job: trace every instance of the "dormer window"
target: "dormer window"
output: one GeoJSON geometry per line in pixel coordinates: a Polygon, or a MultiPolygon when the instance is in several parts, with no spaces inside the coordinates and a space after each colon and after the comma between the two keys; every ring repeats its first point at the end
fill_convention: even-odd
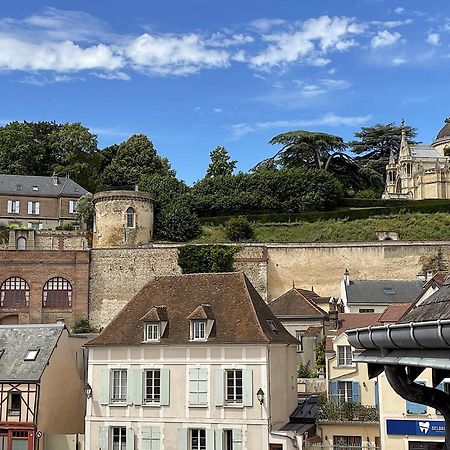
{"type": "Polygon", "coordinates": [[[146,340],[149,341],[159,341],[160,337],[160,323],[156,322],[151,322],[153,323],[147,323],[146,326],[146,340]]]}
{"type": "Polygon", "coordinates": [[[206,329],[207,321],[205,320],[193,320],[192,323],[193,330],[192,337],[193,335],[193,340],[205,340],[206,338],[206,329]]]}
{"type": "Polygon", "coordinates": [[[39,191],[39,187],[37,186],[33,186],[32,189],[34,191],[39,191]]]}

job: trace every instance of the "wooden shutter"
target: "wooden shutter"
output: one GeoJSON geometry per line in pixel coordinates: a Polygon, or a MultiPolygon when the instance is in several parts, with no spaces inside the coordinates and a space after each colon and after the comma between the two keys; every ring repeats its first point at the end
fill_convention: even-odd
{"type": "Polygon", "coordinates": [[[101,386],[100,399],[100,404],[104,405],[108,405],[109,404],[110,396],[110,371],[107,369],[102,369],[101,374],[102,382],[101,386]]]}
{"type": "Polygon", "coordinates": [[[142,428],[141,441],[141,445],[140,450],[160,450],[160,428],[153,426],[143,426],[142,428]]]}
{"type": "Polygon", "coordinates": [[[233,450],[242,450],[242,430],[240,429],[234,429],[232,430],[233,450]]]}
{"type": "Polygon", "coordinates": [[[28,203],[28,214],[31,215],[32,213],[32,203],[30,200],[28,203]]]}
{"type": "Polygon", "coordinates": [[[141,405],[142,403],[142,370],[138,369],[133,369],[132,371],[131,369],[132,387],[132,401],[134,405],[141,405]]]}
{"type": "Polygon", "coordinates": [[[216,429],[215,432],[215,450],[222,450],[223,448],[223,430],[221,429],[216,429]]]}
{"type": "Polygon", "coordinates": [[[181,428],[178,430],[179,438],[179,445],[178,450],[188,450],[188,434],[189,430],[186,428],[181,428]]]}
{"type": "Polygon", "coordinates": [[[190,405],[198,405],[199,403],[199,369],[197,368],[190,368],[189,371],[189,398],[188,400],[190,405]]]}
{"type": "Polygon", "coordinates": [[[359,382],[352,382],[352,401],[355,403],[360,403],[360,386],[359,382]]]}
{"type": "Polygon", "coordinates": [[[222,369],[216,369],[215,372],[215,405],[218,406],[223,406],[224,402],[224,370],[222,369]]]}
{"type": "MultiPolygon", "coordinates": [[[[427,406],[425,405],[420,404],[408,401],[406,401],[406,412],[409,414],[426,414],[427,412],[427,406]]],[[[427,384],[423,381],[414,381],[418,384],[423,385],[427,384]]]]}
{"type": "Polygon", "coordinates": [[[331,402],[334,404],[338,404],[339,400],[339,391],[338,382],[336,381],[330,381],[329,386],[330,398],[331,396],[331,402]]]}
{"type": "Polygon", "coordinates": [[[99,442],[100,450],[108,450],[109,436],[109,428],[105,426],[100,426],[99,429],[99,442]]]}
{"type": "Polygon", "coordinates": [[[135,439],[134,430],[131,428],[127,428],[126,431],[126,450],[135,450],[135,439]]]}
{"type": "Polygon", "coordinates": [[[247,369],[242,371],[243,381],[243,405],[246,406],[252,406],[253,402],[253,388],[252,371],[251,369],[247,369]]]}
{"type": "Polygon", "coordinates": [[[206,449],[209,450],[215,450],[215,437],[214,430],[210,429],[206,429],[206,449]]]}
{"type": "Polygon", "coordinates": [[[375,405],[378,410],[379,408],[379,384],[378,380],[375,380],[374,385],[375,405]]]}
{"type": "Polygon", "coordinates": [[[170,403],[170,370],[168,369],[161,369],[160,372],[160,405],[165,406],[169,405],[170,403]]]}
{"type": "Polygon", "coordinates": [[[127,405],[129,405],[133,404],[134,395],[133,382],[134,381],[132,375],[131,370],[126,370],[127,376],[127,392],[126,399],[127,405]]]}

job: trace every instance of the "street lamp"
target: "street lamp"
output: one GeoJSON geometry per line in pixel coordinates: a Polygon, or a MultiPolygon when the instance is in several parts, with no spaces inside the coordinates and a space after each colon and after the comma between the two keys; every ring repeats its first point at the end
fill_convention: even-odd
{"type": "Polygon", "coordinates": [[[92,388],[89,383],[86,383],[84,388],[84,392],[87,399],[93,398],[92,397],[92,388]]]}
{"type": "Polygon", "coordinates": [[[262,404],[263,406],[264,400],[264,395],[265,395],[263,390],[261,389],[263,388],[259,388],[258,392],[257,393],[257,398],[261,406],[262,404]]]}

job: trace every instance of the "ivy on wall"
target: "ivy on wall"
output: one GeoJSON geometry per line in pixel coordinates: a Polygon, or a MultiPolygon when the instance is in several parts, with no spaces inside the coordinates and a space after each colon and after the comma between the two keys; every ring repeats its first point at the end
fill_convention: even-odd
{"type": "Polygon", "coordinates": [[[233,257],[239,249],[235,246],[213,245],[186,245],[178,249],[178,263],[183,273],[203,273],[226,272],[233,272],[233,257]]]}

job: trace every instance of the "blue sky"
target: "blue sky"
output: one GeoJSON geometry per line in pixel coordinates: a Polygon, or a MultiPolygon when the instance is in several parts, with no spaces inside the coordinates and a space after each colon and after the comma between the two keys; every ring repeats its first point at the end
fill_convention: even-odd
{"type": "Polygon", "coordinates": [[[445,117],[450,116],[450,2],[446,0],[421,1],[355,0],[228,0],[76,1],[78,2],[23,0],[19,2],[3,2],[0,16],[0,123],[16,120],[54,120],[58,122],[82,122],[98,135],[100,147],[121,142],[134,133],[145,133],[150,137],[159,153],[168,157],[179,176],[190,183],[202,177],[208,164],[210,150],[222,144],[238,162],[238,169],[245,171],[276,150],[266,142],[275,134],[296,129],[324,131],[349,139],[363,126],[404,120],[419,129],[419,140],[429,144],[439,130],[445,117]]]}

